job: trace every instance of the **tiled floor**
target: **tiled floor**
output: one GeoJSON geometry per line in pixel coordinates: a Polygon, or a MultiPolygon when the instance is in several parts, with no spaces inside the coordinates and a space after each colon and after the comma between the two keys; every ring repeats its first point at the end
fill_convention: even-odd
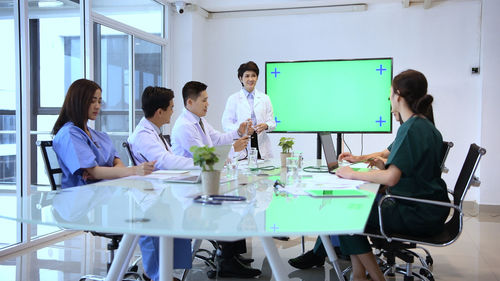
{"type": "MultiPolygon", "coordinates": [[[[104,274],[106,269],[106,254],[105,247],[106,241],[99,238],[90,238],[88,233],[77,237],[27,254],[18,258],[0,262],[0,281],[39,281],[63,281],[78,280],[84,273],[91,274],[104,274]]],[[[483,214],[479,217],[466,217],[464,221],[464,230],[458,241],[449,246],[441,248],[427,248],[431,251],[434,261],[434,276],[436,280],[500,281],[500,243],[498,239],[500,231],[500,216],[483,214]]],[[[284,242],[275,240],[287,269],[289,273],[288,277],[293,280],[305,280],[309,281],[324,280],[337,280],[335,273],[330,264],[326,263],[324,267],[307,270],[296,270],[288,265],[286,260],[301,253],[301,246],[300,237],[292,237],[290,241],[284,242]]],[[[255,259],[254,266],[260,268],[263,273],[259,278],[252,280],[273,280],[270,268],[259,240],[254,238],[246,240],[249,251],[248,255],[255,259]]],[[[193,269],[189,272],[187,280],[208,280],[206,273],[207,268],[202,262],[195,262],[193,269]]],[[[306,249],[310,249],[314,242],[315,237],[306,237],[306,249]]],[[[348,263],[341,263],[342,267],[347,267],[348,263]]],[[[233,279],[223,278],[228,281],[233,279]]]]}

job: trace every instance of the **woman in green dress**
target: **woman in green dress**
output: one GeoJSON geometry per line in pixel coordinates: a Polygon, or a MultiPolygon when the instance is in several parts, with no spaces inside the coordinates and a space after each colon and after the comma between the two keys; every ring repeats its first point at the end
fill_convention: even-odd
{"type": "MultiPolygon", "coordinates": [[[[440,167],[441,161],[442,137],[440,133],[428,118],[433,99],[431,95],[427,95],[427,80],[423,74],[414,70],[406,70],[396,76],[393,80],[390,99],[393,110],[399,112],[404,123],[400,127],[392,146],[389,157],[382,169],[368,172],[355,172],[348,166],[340,168],[337,172],[338,177],[368,181],[388,186],[391,194],[423,199],[428,199],[449,202],[446,185],[442,179],[440,167]]],[[[427,236],[441,231],[449,212],[447,208],[401,201],[390,202],[386,200],[387,204],[382,205],[382,213],[385,233],[394,233],[409,234],[419,236],[427,236]]],[[[340,243],[343,254],[350,254],[353,268],[353,280],[366,280],[367,270],[372,280],[385,280],[383,275],[377,264],[367,237],[358,235],[350,236],[340,236],[340,243]]],[[[367,224],[368,228],[379,228],[378,211],[374,204],[367,224]]]]}

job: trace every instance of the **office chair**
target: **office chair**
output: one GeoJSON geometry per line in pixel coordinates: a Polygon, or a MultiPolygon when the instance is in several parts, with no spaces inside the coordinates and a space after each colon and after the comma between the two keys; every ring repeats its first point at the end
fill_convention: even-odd
{"type": "Polygon", "coordinates": [[[126,150],[128,154],[130,160],[133,166],[136,166],[137,164],[134,157],[133,156],[132,152],[131,151],[130,144],[126,141],[122,143],[122,148],[123,146],[126,150]]]}
{"type": "MultiPolygon", "coordinates": [[[[441,169],[442,173],[447,173],[450,171],[449,170],[445,165],[446,160],[450,150],[454,145],[454,143],[453,142],[443,141],[442,147],[441,164],[441,169]]],[[[430,270],[432,271],[433,265],[433,259],[429,250],[422,246],[417,245],[416,248],[421,249],[425,254],[425,258],[422,256],[416,253],[414,253],[416,257],[417,257],[421,260],[425,259],[425,262],[430,270]]],[[[452,195],[453,195],[453,191],[450,189],[448,189],[448,193],[452,195]]]]}
{"type": "MultiPolygon", "coordinates": [[[[431,270],[425,261],[420,259],[422,265],[417,273],[413,271],[414,257],[419,257],[409,249],[417,248],[417,244],[442,247],[449,245],[455,242],[461,234],[463,226],[463,203],[465,196],[471,185],[478,184],[479,180],[474,175],[481,158],[487,151],[475,144],[471,144],[462,168],[457,180],[454,190],[452,203],[448,203],[437,201],[390,195],[384,195],[378,203],[378,210],[380,215],[382,203],[386,200],[402,200],[434,205],[448,207],[452,210],[452,217],[445,223],[443,231],[435,235],[426,237],[416,237],[411,235],[393,234],[386,234],[383,228],[383,219],[381,215],[379,216],[380,230],[370,230],[363,234],[370,237],[375,247],[381,249],[383,254],[387,261],[384,267],[384,275],[392,276],[396,273],[404,274],[404,281],[413,281],[415,276],[421,280],[430,281],[434,280],[431,270]],[[406,263],[404,267],[398,265],[394,262],[396,257],[401,259],[406,263]]],[[[349,270],[349,269],[344,270],[344,279],[349,270]]]]}
{"type": "MultiPolygon", "coordinates": [[[[42,156],[51,187],[52,191],[61,188],[62,170],[59,165],[58,159],[56,154],[52,147],[53,143],[52,141],[37,141],[36,144],[41,148],[42,156]]],[[[109,252],[109,258],[107,264],[107,271],[108,271],[114,258],[114,253],[118,248],[122,235],[118,234],[96,232],[90,231],[91,235],[107,238],[111,240],[107,245],[107,249],[109,252]]],[[[124,280],[128,278],[134,278],[128,280],[142,280],[140,276],[136,272],[132,271],[135,267],[131,267],[125,275],[126,278],[124,280]]],[[[93,275],[85,275],[80,278],[80,280],[104,280],[104,278],[99,276],[93,275]]]]}

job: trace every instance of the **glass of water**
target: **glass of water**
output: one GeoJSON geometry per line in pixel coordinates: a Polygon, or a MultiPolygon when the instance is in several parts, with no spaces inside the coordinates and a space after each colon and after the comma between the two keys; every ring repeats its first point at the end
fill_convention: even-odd
{"type": "Polygon", "coordinates": [[[232,179],[237,178],[238,174],[238,160],[237,158],[229,157],[226,164],[226,176],[228,179],[232,179]]]}
{"type": "Polygon", "coordinates": [[[303,168],[303,153],[300,151],[293,151],[292,155],[293,157],[297,157],[298,159],[298,163],[297,165],[299,170],[303,168]]]}
{"type": "Polygon", "coordinates": [[[258,152],[256,148],[250,148],[248,155],[248,166],[250,169],[257,168],[258,168],[257,160],[258,158],[258,152]]]}
{"type": "Polygon", "coordinates": [[[287,157],[286,160],[287,177],[286,181],[286,185],[294,185],[298,183],[298,164],[299,160],[298,157],[292,157],[287,157]]]}

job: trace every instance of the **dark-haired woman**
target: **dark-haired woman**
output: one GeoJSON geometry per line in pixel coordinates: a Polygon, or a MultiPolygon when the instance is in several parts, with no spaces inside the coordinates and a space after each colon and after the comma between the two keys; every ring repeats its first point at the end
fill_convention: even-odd
{"type": "Polygon", "coordinates": [[[237,130],[241,123],[251,119],[253,125],[248,128],[248,135],[252,137],[249,146],[257,148],[259,159],[269,159],[273,158],[270,139],[267,133],[272,131],[276,128],[276,123],[274,118],[273,109],[270,99],[265,93],[258,91],[255,87],[258,79],[259,69],[255,62],[251,61],[240,65],[237,72],[238,78],[242,86],[240,90],[232,95],[228,98],[222,118],[223,129],[227,132],[237,130]]]}
{"type": "MultiPolygon", "coordinates": [[[[343,167],[337,171],[337,176],[345,178],[363,180],[389,186],[389,190],[391,194],[423,199],[428,199],[449,202],[445,183],[442,179],[440,167],[441,162],[442,136],[428,117],[433,99],[427,92],[427,80],[423,74],[414,70],[407,70],[397,75],[393,80],[390,99],[393,110],[400,112],[403,123],[400,127],[392,146],[389,157],[383,169],[366,172],[357,172],[348,167],[343,167]]],[[[400,201],[382,205],[382,213],[385,233],[397,233],[421,236],[431,235],[442,230],[449,210],[445,208],[426,204],[418,204],[400,201]]],[[[353,267],[353,280],[366,280],[367,270],[372,280],[385,280],[376,262],[367,238],[363,236],[353,236],[340,236],[340,241],[342,252],[350,255],[353,267]]],[[[375,204],[368,220],[368,227],[379,228],[378,211],[375,204]]]]}
{"type": "Polygon", "coordinates": [[[95,120],[100,110],[102,99],[100,86],[95,82],[85,79],[80,79],[73,82],[68,90],[61,110],[52,132],[54,136],[53,143],[53,148],[57,155],[60,166],[63,172],[61,187],[64,188],[83,185],[103,179],[113,179],[133,175],[148,175],[154,170],[154,162],[147,162],[135,167],[125,167],[118,155],[109,136],[105,133],[96,131],[86,125],[89,120],[95,120]]]}

